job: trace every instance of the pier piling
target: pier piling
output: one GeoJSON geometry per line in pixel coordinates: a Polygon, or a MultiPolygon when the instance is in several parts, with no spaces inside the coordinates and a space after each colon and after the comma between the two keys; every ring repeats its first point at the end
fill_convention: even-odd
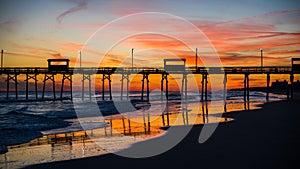
{"type": "Polygon", "coordinates": [[[126,80],[126,99],[129,100],[129,90],[128,92],[129,88],[129,81],[130,83],[129,78],[130,74],[126,73],[122,73],[121,82],[121,94],[120,99],[123,100],[123,94],[124,80],[126,80]]]}
{"type": "Polygon", "coordinates": [[[28,96],[29,88],[28,90],[29,86],[29,80],[32,79],[35,81],[35,89],[36,101],[38,99],[37,84],[37,80],[38,82],[37,78],[37,74],[32,74],[34,75],[28,74],[26,74],[26,80],[25,78],[26,86],[26,100],[28,100],[28,96]]]}
{"type": "Polygon", "coordinates": [[[18,82],[17,78],[18,74],[16,73],[14,74],[7,74],[7,81],[6,79],[7,85],[7,89],[6,98],[8,101],[9,97],[9,90],[10,86],[9,85],[11,79],[14,83],[15,85],[15,97],[17,101],[18,99],[18,82]]]}
{"type": "Polygon", "coordinates": [[[107,79],[109,83],[109,100],[112,100],[111,85],[111,74],[103,74],[102,83],[102,100],[105,100],[105,79],[107,79]]]}
{"type": "Polygon", "coordinates": [[[149,101],[149,79],[148,78],[149,74],[143,74],[142,82],[142,86],[141,99],[142,101],[144,98],[144,83],[146,79],[146,83],[147,87],[146,86],[147,90],[146,88],[147,92],[147,101],[149,101]]]}
{"type": "Polygon", "coordinates": [[[185,72],[183,75],[182,81],[181,92],[182,92],[181,95],[182,100],[184,98],[185,100],[186,102],[187,100],[187,82],[188,84],[187,79],[187,75],[185,72]],[[184,96],[183,98],[183,94],[184,96]]]}
{"type": "Polygon", "coordinates": [[[168,74],[167,73],[163,73],[162,75],[161,84],[161,100],[163,100],[164,85],[164,79],[166,81],[165,86],[166,84],[166,100],[168,100],[168,74]]]}
{"type": "Polygon", "coordinates": [[[84,86],[85,80],[88,80],[89,88],[89,98],[91,101],[91,75],[90,74],[84,75],[86,74],[82,74],[82,100],[84,100],[85,96],[84,97],[84,92],[85,84],[84,86]]]}
{"type": "Polygon", "coordinates": [[[47,81],[50,80],[52,81],[53,89],[53,99],[56,100],[55,85],[55,74],[45,74],[43,82],[43,88],[42,95],[42,99],[44,99],[44,96],[46,84],[47,81]]]}
{"type": "Polygon", "coordinates": [[[63,74],[63,76],[61,86],[61,90],[60,97],[62,100],[64,89],[64,82],[65,80],[69,80],[70,86],[70,93],[71,101],[73,97],[72,96],[72,75],[70,74],[63,74]]]}

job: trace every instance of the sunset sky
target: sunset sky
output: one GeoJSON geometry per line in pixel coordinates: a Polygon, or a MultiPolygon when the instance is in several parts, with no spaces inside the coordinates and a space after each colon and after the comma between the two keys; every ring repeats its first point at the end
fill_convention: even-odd
{"type": "MultiPolygon", "coordinates": [[[[85,52],[84,46],[89,38],[98,39],[108,43],[119,36],[125,34],[130,34],[136,30],[150,32],[152,27],[163,32],[165,25],[169,25],[175,33],[188,35],[190,43],[200,39],[191,33],[179,22],[163,16],[157,20],[140,18],[134,22],[126,23],[119,22],[114,28],[98,36],[95,32],[111,22],[130,15],[145,12],[166,13],[186,20],[198,28],[214,47],[224,66],[260,66],[260,47],[264,52],[264,66],[290,66],[292,57],[300,57],[300,1],[286,0],[225,0],[204,1],[200,0],[190,1],[161,0],[157,1],[121,0],[108,1],[88,0],[25,0],[3,0],[1,4],[0,27],[0,48],[4,49],[4,66],[10,67],[47,66],[46,60],[50,58],[70,58],[71,66],[75,66],[78,58],[78,51],[82,50],[85,58],[93,54],[102,59],[101,66],[109,66],[130,65],[131,48],[135,48],[134,59],[134,66],[163,66],[163,58],[170,58],[174,57],[187,58],[187,62],[190,66],[194,66],[194,48],[202,48],[201,44],[193,43],[190,50],[181,41],[167,36],[146,33],[135,35],[123,40],[108,50],[104,43],[98,44],[99,50],[85,52]]],[[[84,67],[93,65],[93,60],[83,59],[84,67]]],[[[206,53],[200,50],[198,55],[204,57],[206,53]]]]}

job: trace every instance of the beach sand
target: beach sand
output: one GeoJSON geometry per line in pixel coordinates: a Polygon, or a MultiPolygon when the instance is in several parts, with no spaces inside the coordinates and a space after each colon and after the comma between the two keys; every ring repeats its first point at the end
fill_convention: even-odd
{"type": "MultiPolygon", "coordinates": [[[[294,100],[286,101],[281,101],[264,104],[261,109],[236,112],[225,114],[230,117],[234,116],[235,121],[227,123],[220,124],[214,133],[205,143],[199,144],[198,140],[200,132],[203,126],[201,125],[194,126],[187,136],[177,145],[170,150],[162,154],[147,158],[127,158],[111,154],[72,160],[33,165],[24,168],[60,168],[64,169],[73,168],[162,168],[237,168],[241,169],[250,168],[299,168],[298,158],[300,157],[300,110],[300,100],[298,94],[294,100]]],[[[168,134],[175,134],[167,131],[166,135],[138,143],[133,145],[132,148],[138,148],[142,144],[147,145],[166,140],[168,134]]],[[[181,130],[185,130],[185,126],[179,126],[174,132],[181,130]]]]}

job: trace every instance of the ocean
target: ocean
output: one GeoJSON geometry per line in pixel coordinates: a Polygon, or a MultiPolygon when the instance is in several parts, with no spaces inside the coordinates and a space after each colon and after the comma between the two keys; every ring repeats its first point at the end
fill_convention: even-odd
{"type": "MultiPolygon", "coordinates": [[[[223,118],[214,115],[235,111],[251,109],[255,109],[266,101],[266,93],[261,91],[250,91],[250,102],[244,102],[242,90],[228,90],[226,97],[226,104],[224,107],[223,92],[218,93],[219,97],[212,99],[210,93],[208,93],[208,102],[201,102],[199,93],[195,92],[188,92],[187,100],[183,101],[180,94],[176,92],[169,92],[169,101],[160,101],[160,92],[152,92],[150,95],[150,101],[141,101],[141,92],[130,92],[129,97],[130,101],[126,101],[125,96],[122,101],[118,92],[113,93],[113,101],[102,101],[102,93],[96,92],[92,97],[92,102],[89,101],[89,95],[86,95],[85,100],[81,102],[81,93],[73,93],[73,101],[69,100],[70,92],[65,92],[63,100],[52,101],[53,92],[45,92],[46,101],[34,101],[35,96],[35,92],[29,92],[29,100],[25,102],[25,92],[18,92],[18,102],[14,98],[14,92],[9,92],[9,100],[7,100],[5,91],[0,93],[0,168],[18,168],[27,165],[39,163],[80,158],[104,154],[117,151],[128,147],[132,144],[143,140],[159,136],[167,132],[160,127],[225,122],[230,121],[235,119],[223,118]],[[99,113],[94,111],[99,109],[99,113]]],[[[272,94],[271,92],[269,101],[284,100],[286,96],[279,94],[272,94]]],[[[39,98],[41,98],[41,92],[38,92],[39,98]]],[[[105,93],[108,100],[108,93],[105,93]]]]}

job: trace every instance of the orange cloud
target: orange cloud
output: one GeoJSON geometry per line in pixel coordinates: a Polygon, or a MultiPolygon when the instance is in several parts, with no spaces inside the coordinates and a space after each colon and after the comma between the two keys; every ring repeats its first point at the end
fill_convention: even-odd
{"type": "MultiPolygon", "coordinates": [[[[226,22],[207,22],[201,23],[201,21],[195,21],[196,25],[206,34],[216,48],[224,65],[257,65],[260,54],[259,48],[263,48],[265,58],[269,64],[290,64],[290,58],[300,56],[298,50],[300,46],[300,30],[295,31],[278,28],[278,17],[284,17],[281,15],[294,14],[299,14],[300,10],[288,10],[286,11],[277,11],[258,16],[254,16],[226,22]],[[283,51],[289,51],[287,52],[281,52],[283,51]]],[[[289,25],[298,25],[300,22],[299,17],[292,15],[287,21],[289,25]]],[[[286,20],[280,20],[280,24],[284,24],[286,20]]]]}

